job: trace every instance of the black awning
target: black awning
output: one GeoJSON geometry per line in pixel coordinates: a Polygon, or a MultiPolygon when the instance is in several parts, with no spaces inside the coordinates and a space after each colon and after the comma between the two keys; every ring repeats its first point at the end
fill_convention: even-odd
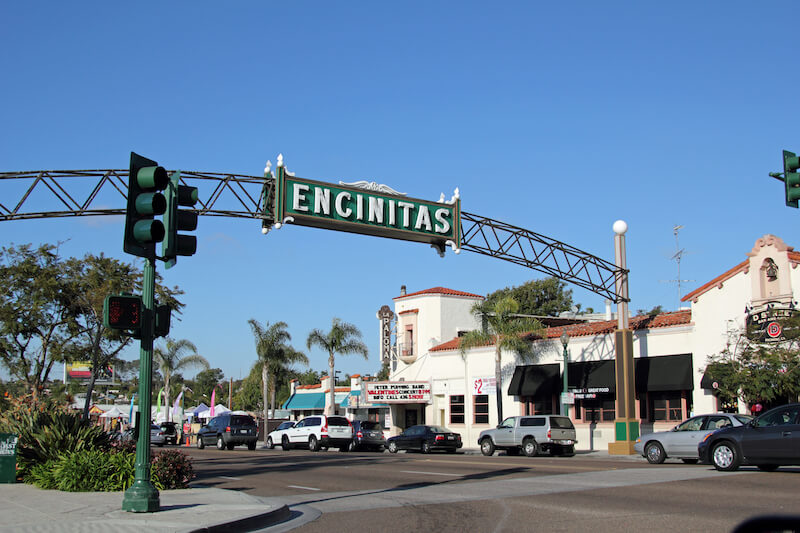
{"type": "Polygon", "coordinates": [[[608,389],[608,392],[615,392],[615,360],[604,360],[602,361],[589,361],[569,363],[568,376],[568,386],[570,390],[608,389]]]}
{"type": "Polygon", "coordinates": [[[680,355],[639,358],[635,359],[636,392],[648,392],[693,390],[693,367],[691,354],[682,354],[680,355]]]}
{"type": "Polygon", "coordinates": [[[559,364],[544,364],[542,365],[533,365],[517,366],[508,389],[508,394],[514,396],[537,397],[544,397],[551,396],[561,390],[560,373],[560,369],[559,364]]]}

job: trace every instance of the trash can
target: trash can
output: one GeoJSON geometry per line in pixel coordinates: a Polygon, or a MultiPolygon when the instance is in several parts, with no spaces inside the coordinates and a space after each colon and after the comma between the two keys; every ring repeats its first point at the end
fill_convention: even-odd
{"type": "Polygon", "coordinates": [[[14,434],[0,433],[0,483],[16,483],[16,458],[18,437],[14,434]]]}

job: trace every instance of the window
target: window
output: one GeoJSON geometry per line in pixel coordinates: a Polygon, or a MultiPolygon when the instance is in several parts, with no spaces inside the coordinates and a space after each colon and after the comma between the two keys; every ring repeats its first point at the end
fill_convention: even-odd
{"type": "Polygon", "coordinates": [[[552,397],[548,397],[546,398],[539,398],[535,399],[531,398],[524,398],[525,406],[525,415],[544,414],[553,414],[553,404],[552,397]]]}
{"type": "Polygon", "coordinates": [[[591,400],[581,400],[581,406],[585,411],[585,422],[607,422],[615,420],[615,400],[600,400],[595,399],[591,400]]]}
{"type": "Polygon", "coordinates": [[[465,423],[465,414],[464,395],[455,395],[450,397],[450,424],[461,424],[465,423]]]}
{"type": "Polygon", "coordinates": [[[545,426],[545,418],[540,417],[538,418],[523,418],[520,422],[520,427],[537,427],[537,426],[541,427],[545,426]]]}
{"type": "Polygon", "coordinates": [[[651,417],[651,421],[679,421],[683,419],[682,410],[682,400],[680,391],[672,392],[657,392],[649,393],[649,404],[651,417]]]}
{"type": "MultiPolygon", "coordinates": [[[[706,418],[701,416],[692,418],[682,423],[676,427],[675,431],[700,431],[706,418]]],[[[722,417],[723,420],[727,420],[727,418],[722,417]]]]}
{"type": "Polygon", "coordinates": [[[476,395],[473,397],[474,407],[474,424],[489,424],[489,395],[476,395]]]}

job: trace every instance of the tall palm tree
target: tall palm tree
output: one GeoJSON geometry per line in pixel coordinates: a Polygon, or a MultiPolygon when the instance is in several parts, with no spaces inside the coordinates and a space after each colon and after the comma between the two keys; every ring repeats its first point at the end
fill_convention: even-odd
{"type": "Polygon", "coordinates": [[[355,325],[342,321],[338,318],[333,318],[331,330],[327,333],[317,329],[311,331],[307,340],[307,347],[317,346],[329,353],[329,373],[330,383],[329,400],[326,404],[326,414],[336,414],[334,383],[335,379],[334,366],[336,353],[347,354],[359,354],[368,359],[368,349],[361,339],[362,335],[360,331],[355,325]]]}
{"type": "Polygon", "coordinates": [[[176,341],[167,337],[164,350],[157,346],[153,352],[153,357],[164,380],[165,401],[167,412],[166,420],[170,420],[170,382],[172,375],[182,370],[192,367],[201,367],[206,370],[210,368],[208,361],[202,356],[198,354],[196,346],[188,340],[184,339],[176,341]]]}
{"type": "Polygon", "coordinates": [[[503,420],[502,401],[502,382],[501,355],[503,350],[514,352],[524,358],[531,353],[531,343],[523,338],[523,334],[539,331],[542,325],[536,320],[518,315],[519,305],[512,297],[504,297],[488,305],[484,302],[476,303],[472,309],[472,313],[481,319],[483,326],[482,330],[475,330],[467,332],[461,339],[460,348],[462,356],[466,359],[466,353],[468,349],[480,346],[495,345],[495,365],[496,397],[498,424],[503,420]]]}
{"type": "Polygon", "coordinates": [[[298,362],[308,365],[308,359],[305,354],[297,351],[287,344],[291,340],[291,336],[286,329],[288,325],[284,322],[280,321],[273,324],[266,322],[263,326],[254,319],[249,319],[249,323],[255,338],[258,361],[262,368],[262,391],[265,426],[269,418],[269,398],[270,384],[272,380],[272,408],[274,412],[275,392],[274,376],[279,368],[284,368],[293,363],[298,362]]]}

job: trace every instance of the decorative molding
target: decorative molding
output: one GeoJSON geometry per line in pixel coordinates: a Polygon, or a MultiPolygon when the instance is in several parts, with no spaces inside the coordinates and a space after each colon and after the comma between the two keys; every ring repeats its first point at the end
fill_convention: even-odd
{"type": "Polygon", "coordinates": [[[750,257],[756,256],[760,253],[761,249],[767,246],[774,246],[777,252],[790,252],[794,250],[794,248],[785,244],[785,242],[780,238],[771,234],[767,234],[756,240],[753,248],[750,253],[745,254],[750,257]]]}
{"type": "Polygon", "coordinates": [[[339,185],[343,185],[366,190],[401,196],[407,196],[407,193],[399,192],[384,184],[380,184],[374,181],[360,180],[348,183],[349,182],[338,181],[339,185]]]}

